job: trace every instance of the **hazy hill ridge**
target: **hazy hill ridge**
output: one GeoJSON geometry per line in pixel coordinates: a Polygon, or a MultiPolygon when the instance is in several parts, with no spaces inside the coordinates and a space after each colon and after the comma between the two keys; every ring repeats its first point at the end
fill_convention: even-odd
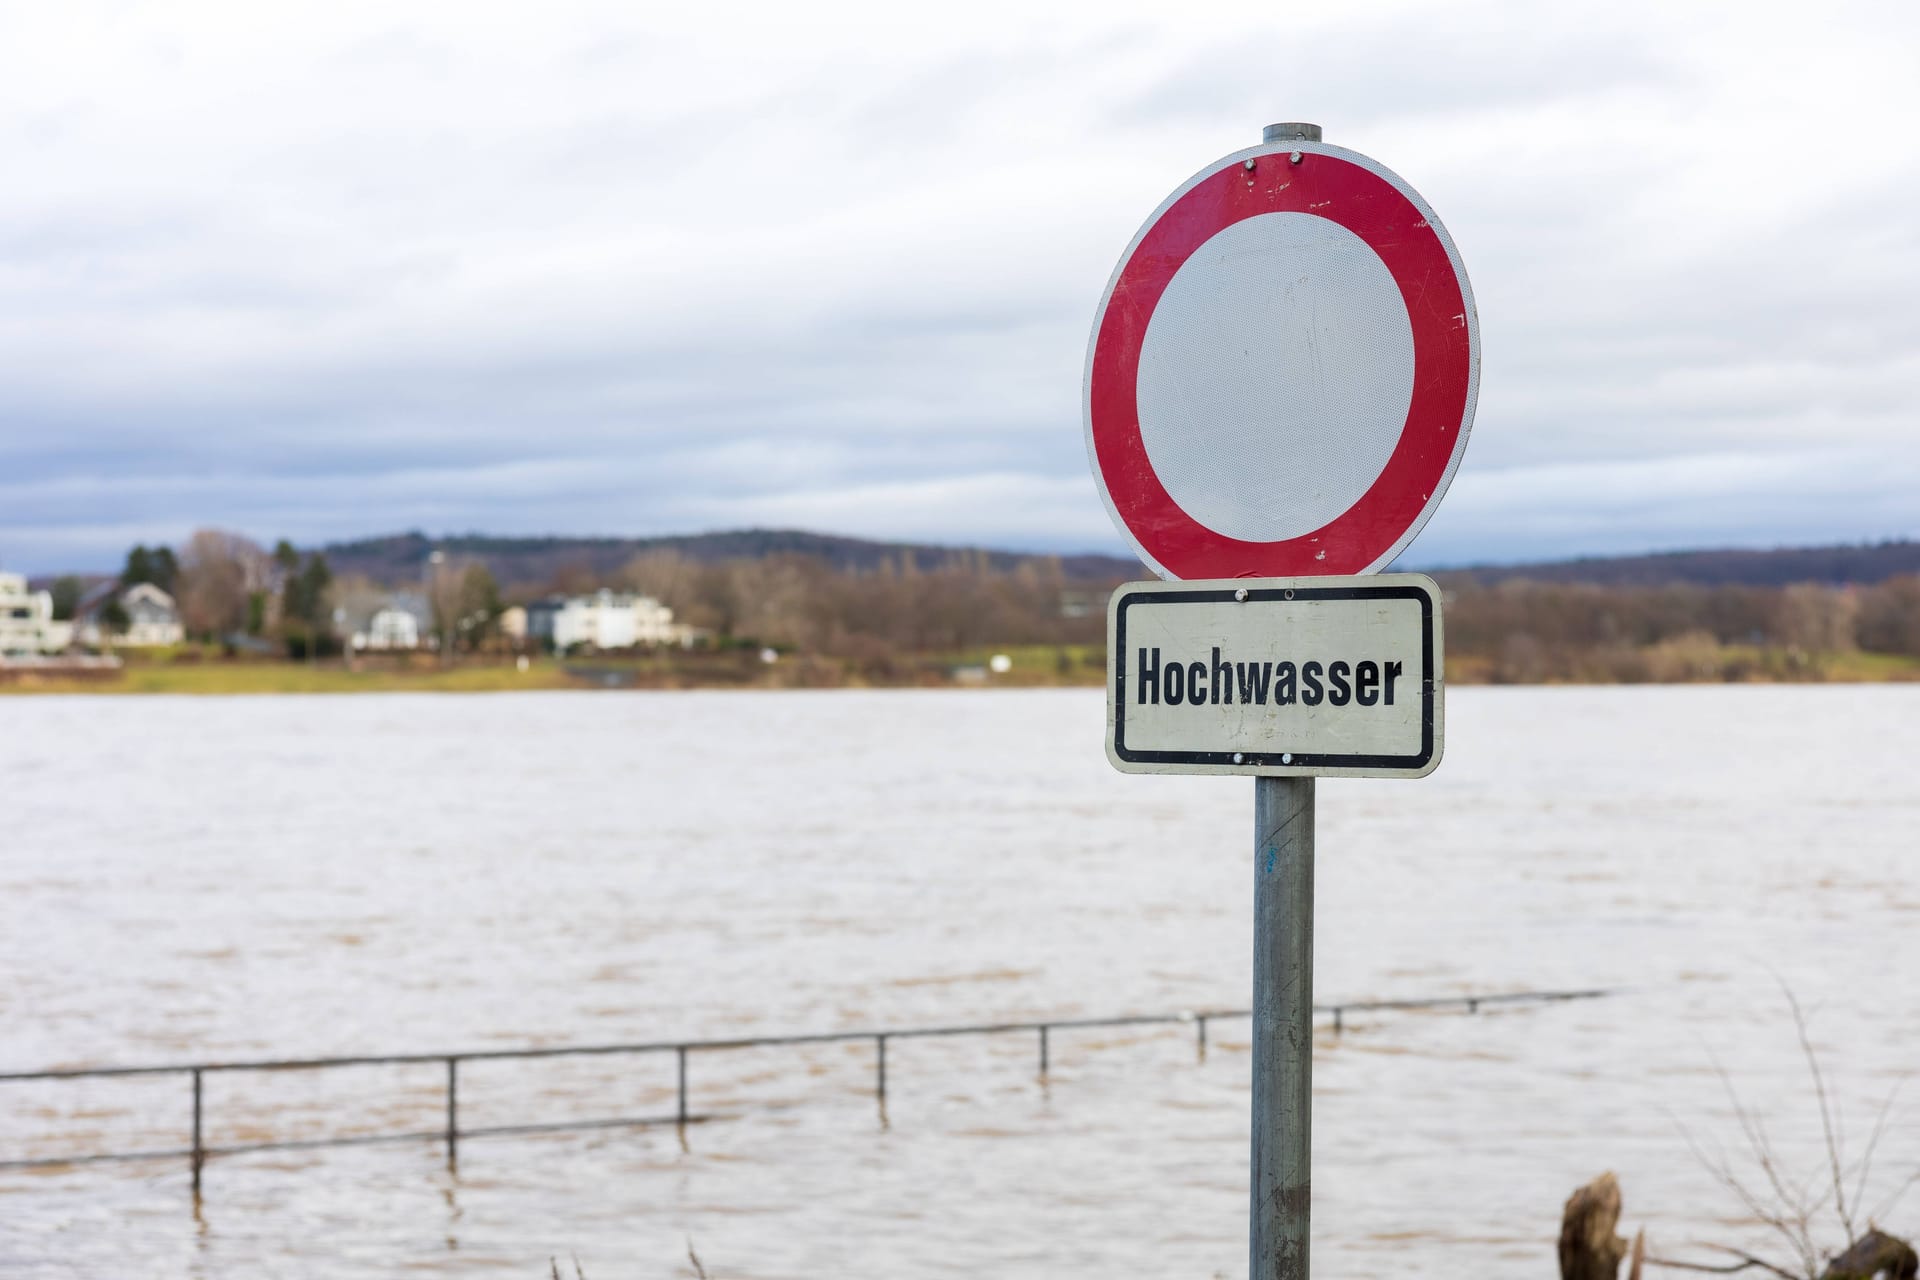
{"type": "Polygon", "coordinates": [[[1430,571],[1441,582],[1491,584],[1518,579],[1541,582],[1590,584],[1617,587],[1650,587],[1671,585],[1776,587],[1800,583],[1831,585],[1873,585],[1898,576],[1920,573],[1920,542],[1902,539],[1869,544],[1759,550],[1700,550],[1498,566],[1476,566],[1430,571]]]}
{"type": "Polygon", "coordinates": [[[466,534],[434,539],[418,531],[330,545],[322,548],[335,574],[362,574],[378,582],[418,581],[432,551],[484,561],[503,587],[545,584],[564,571],[584,570],[596,578],[611,579],[637,555],[670,550],[702,563],[793,554],[815,557],[842,571],[872,571],[910,561],[921,570],[957,563],[981,565],[995,572],[1009,572],[1022,564],[1057,561],[1066,579],[1085,582],[1115,582],[1145,573],[1133,559],[1091,553],[1055,556],[978,548],[876,541],[796,530],[742,530],[642,538],[512,537],[466,534]]]}
{"type": "MultiPolygon", "coordinates": [[[[923,570],[962,562],[1006,573],[1024,563],[1057,561],[1067,579],[1093,585],[1152,576],[1132,558],[1092,553],[1052,556],[973,547],[878,541],[798,530],[749,529],[656,537],[504,537],[473,533],[434,538],[417,531],[333,544],[322,548],[336,574],[362,574],[378,582],[418,582],[431,551],[484,561],[504,587],[542,586],[564,571],[581,571],[609,581],[636,555],[668,549],[703,563],[794,554],[816,557],[839,570],[872,571],[909,560],[923,570]]],[[[1445,583],[1488,584],[1514,580],[1643,587],[1674,584],[1769,587],[1804,582],[1869,585],[1920,571],[1920,542],[1905,539],[1866,544],[1761,550],[1719,549],[1428,570],[1445,583]]]]}

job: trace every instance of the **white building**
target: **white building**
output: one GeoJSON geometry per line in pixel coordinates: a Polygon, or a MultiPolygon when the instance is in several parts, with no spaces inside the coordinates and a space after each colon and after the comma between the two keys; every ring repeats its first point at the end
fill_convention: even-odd
{"type": "Polygon", "coordinates": [[[423,640],[431,638],[430,612],[424,598],[411,593],[397,593],[380,604],[358,625],[352,627],[351,643],[354,650],[373,651],[413,650],[422,646],[423,640]]]}
{"type": "Polygon", "coordinates": [[[409,611],[388,606],[379,610],[370,618],[365,632],[356,634],[355,647],[361,649],[384,650],[411,650],[419,647],[420,639],[419,620],[409,611]]]}
{"type": "Polygon", "coordinates": [[[100,614],[106,602],[116,598],[115,592],[108,591],[84,606],[74,631],[82,643],[96,649],[112,647],[160,647],[180,644],[185,636],[175,600],[169,593],[150,583],[139,583],[116,594],[127,622],[126,629],[116,634],[102,624],[100,614]]]}
{"type": "Polygon", "coordinates": [[[691,643],[691,629],[674,623],[672,610],[652,597],[601,590],[588,596],[556,597],[537,602],[527,608],[527,633],[558,651],[586,648],[609,650],[658,645],[691,643]]]}
{"type": "Polygon", "coordinates": [[[72,639],[72,624],[54,621],[52,596],[49,591],[30,592],[26,578],[19,574],[0,573],[0,658],[33,656],[59,652],[67,648],[72,639]]]}

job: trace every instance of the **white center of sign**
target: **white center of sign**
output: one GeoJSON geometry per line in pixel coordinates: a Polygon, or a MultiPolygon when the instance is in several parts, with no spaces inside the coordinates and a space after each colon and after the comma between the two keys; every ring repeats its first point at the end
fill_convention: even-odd
{"type": "Polygon", "coordinates": [[[1253,542],[1283,541],[1318,530],[1354,505],[1382,473],[1397,445],[1411,404],[1414,367],[1413,332],[1404,299],[1384,262],[1360,237],[1329,219],[1299,212],[1274,212],[1243,219],[1206,240],[1175,273],[1149,320],[1138,365],[1137,404],[1143,445],[1156,474],[1172,499],[1197,522],[1222,535],[1253,542]]]}

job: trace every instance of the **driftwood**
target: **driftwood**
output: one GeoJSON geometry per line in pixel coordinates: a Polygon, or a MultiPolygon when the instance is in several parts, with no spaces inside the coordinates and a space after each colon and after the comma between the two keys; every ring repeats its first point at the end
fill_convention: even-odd
{"type": "Polygon", "coordinates": [[[1874,1280],[1875,1276],[1885,1275],[1890,1280],[1914,1280],[1920,1268],[1920,1258],[1912,1247],[1904,1241],[1872,1228],[1842,1253],[1832,1259],[1822,1276],[1822,1280],[1874,1280]]]}
{"type": "MultiPolygon", "coordinates": [[[[1608,1171],[1574,1192],[1565,1205],[1558,1250],[1561,1280],[1618,1280],[1620,1261],[1629,1254],[1628,1241],[1616,1234],[1623,1201],[1617,1177],[1608,1171]]],[[[1920,1257],[1908,1242],[1872,1228],[1828,1263],[1818,1280],[1920,1280],[1920,1257]]],[[[1646,1257],[1644,1229],[1632,1241],[1628,1280],[1641,1280],[1643,1265],[1717,1274],[1733,1274],[1757,1269],[1787,1280],[1812,1272],[1792,1272],[1767,1261],[1724,1246],[1710,1246],[1736,1259],[1723,1265],[1646,1257]]]]}
{"type": "Polygon", "coordinates": [[[1617,1280],[1620,1262],[1628,1251],[1628,1241],[1616,1234],[1622,1203],[1618,1180],[1613,1173],[1607,1172],[1575,1191],[1565,1204],[1558,1254],[1562,1280],[1617,1280]]]}

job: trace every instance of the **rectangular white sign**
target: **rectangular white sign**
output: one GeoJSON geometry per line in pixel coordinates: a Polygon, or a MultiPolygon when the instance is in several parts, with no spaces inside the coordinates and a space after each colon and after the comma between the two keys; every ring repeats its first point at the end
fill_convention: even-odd
{"type": "Polygon", "coordinates": [[[1438,585],[1422,574],[1383,575],[1131,583],[1116,589],[1109,606],[1107,754],[1115,767],[1125,772],[1318,776],[1424,776],[1441,758],[1443,719],[1441,603],[1438,585]]]}

